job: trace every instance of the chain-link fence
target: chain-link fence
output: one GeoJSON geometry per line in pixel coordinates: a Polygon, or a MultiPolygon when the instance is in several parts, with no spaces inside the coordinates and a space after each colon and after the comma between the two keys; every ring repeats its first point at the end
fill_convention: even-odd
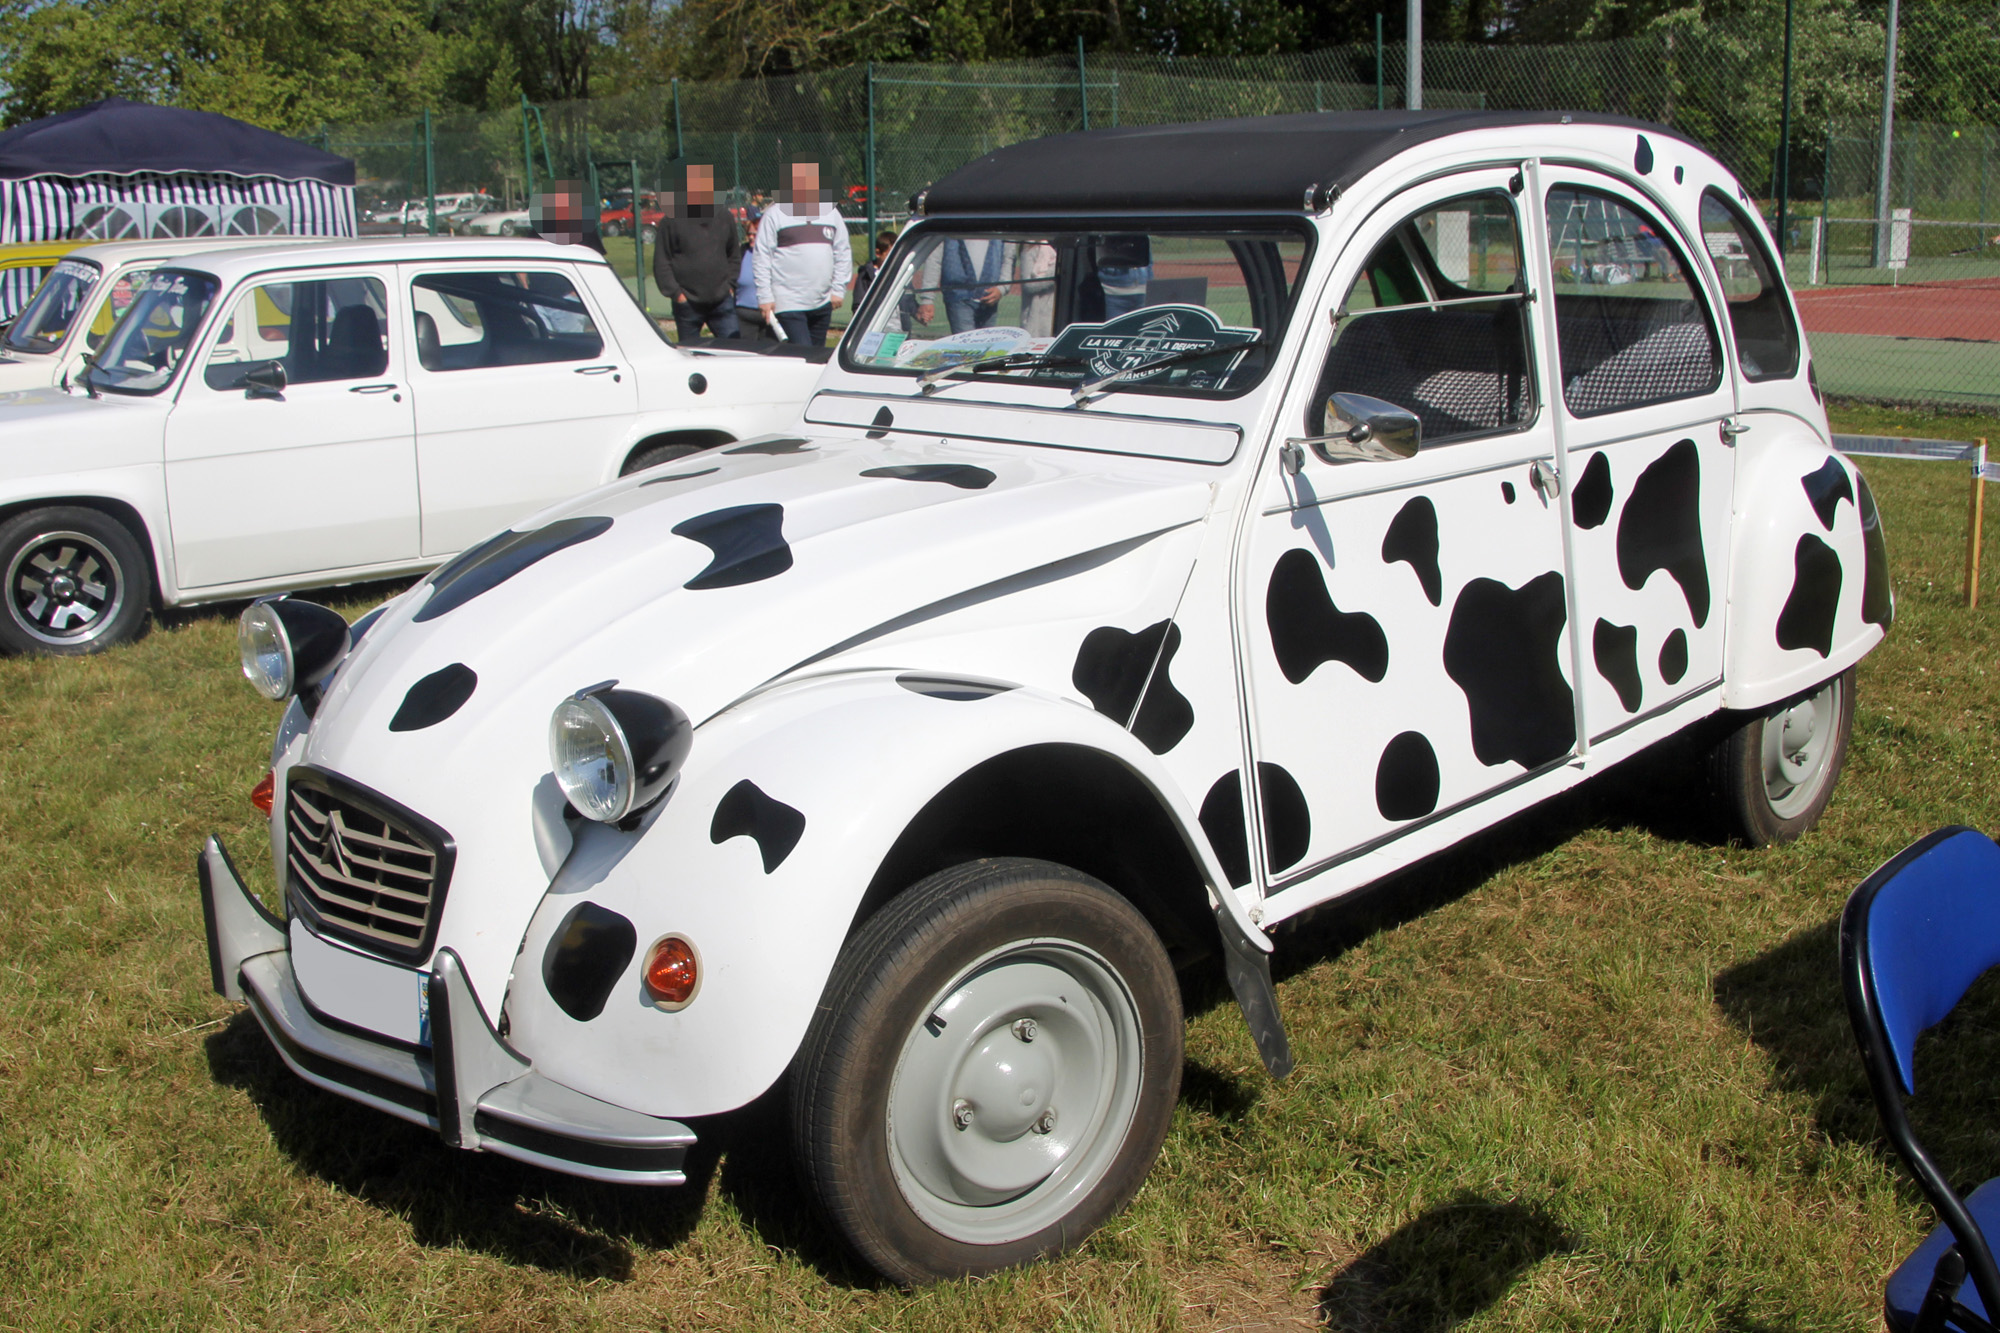
{"type": "MultiPolygon", "coordinates": [[[[1265,114],[1406,105],[1404,46],[1393,42],[1266,57],[1174,59],[1126,54],[976,64],[876,64],[759,80],[671,84],[615,98],[328,129],[326,145],[358,161],[365,230],[496,229],[471,220],[479,208],[504,216],[547,179],[582,179],[605,206],[606,233],[634,236],[634,249],[609,241],[611,256],[655,314],[668,309],[643,276],[654,192],[679,188],[686,163],[712,164],[718,189],[732,202],[781,187],[788,162],[813,160],[856,231],[902,219],[911,196],[934,179],[1000,145],[1074,129],[1265,114]]],[[[1888,204],[1896,213],[1885,231],[1878,213],[1883,32],[1864,23],[1805,45],[1795,94],[1785,248],[1825,387],[1841,396],[1968,405],[2000,403],[2000,268],[2000,179],[2000,144],[1987,124],[1898,123],[1893,133],[1888,204]]],[[[1425,45],[1423,105],[1618,112],[1671,125],[1719,155],[1774,216],[1781,114],[1780,33],[1749,41],[1711,28],[1677,28],[1616,41],[1540,46],[1425,45]]],[[[1936,111],[1988,105],[1939,90],[1991,85],[1984,34],[1939,37],[1926,16],[1946,0],[1916,0],[1902,9],[1908,33],[1898,104],[1936,111]],[[1975,61],[1969,79],[1950,62],[1975,61]]]]}

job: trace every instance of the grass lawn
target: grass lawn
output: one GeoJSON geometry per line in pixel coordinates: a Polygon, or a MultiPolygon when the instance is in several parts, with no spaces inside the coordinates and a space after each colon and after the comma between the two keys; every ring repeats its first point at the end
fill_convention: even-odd
{"type": "MultiPolygon", "coordinates": [[[[1826,821],[1798,845],[1754,852],[1703,842],[1653,784],[1610,776],[1282,934],[1278,988],[1300,1067],[1273,1084],[1220,988],[1196,983],[1183,1097],[1161,1160],[1134,1206],[1069,1258],[1012,1274],[909,1293],[879,1287],[846,1265],[802,1213],[768,1108],[702,1123],[692,1185],[674,1192],[601,1187],[442,1147],[434,1136],[309,1088],[286,1072],[247,1014],[210,994],[192,862],[204,834],[218,830],[268,890],[262,826],[248,802],[277,715],[236,676],[234,607],[179,616],[137,646],[85,661],[0,661],[0,1048],[0,1327],[46,1329],[1027,1329],[1466,1329],[1867,1330],[1878,1326],[1882,1279],[1932,1223],[1879,1137],[1838,994],[1834,921],[1851,886],[1915,835],[1950,822],[2000,830],[2000,710],[1994,680],[2000,609],[1958,606],[1965,481],[1950,464],[1865,461],[1888,527],[1900,619],[1886,645],[1864,663],[1849,767],[1826,821]]],[[[1955,1022],[1960,1048],[1919,1057],[1924,1132],[1955,1181],[2000,1174],[1991,1072],[2000,1058],[2000,986],[1955,1022]]],[[[351,616],[385,593],[378,587],[339,600],[351,616]]],[[[1886,430],[1864,415],[1842,429],[1886,430]]]]}

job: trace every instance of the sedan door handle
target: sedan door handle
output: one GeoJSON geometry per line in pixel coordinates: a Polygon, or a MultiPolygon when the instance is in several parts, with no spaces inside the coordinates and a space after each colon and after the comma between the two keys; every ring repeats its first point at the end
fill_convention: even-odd
{"type": "Polygon", "coordinates": [[[360,394],[376,394],[393,391],[398,387],[392,383],[356,386],[350,388],[349,392],[360,394]]]}
{"type": "Polygon", "coordinates": [[[619,369],[614,365],[598,365],[578,368],[573,372],[580,375],[599,375],[613,372],[619,369]]]}

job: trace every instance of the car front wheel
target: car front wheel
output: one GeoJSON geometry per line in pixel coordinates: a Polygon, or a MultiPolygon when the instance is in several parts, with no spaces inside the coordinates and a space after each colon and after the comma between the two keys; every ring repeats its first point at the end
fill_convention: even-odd
{"type": "Polygon", "coordinates": [[[1717,745],[1711,755],[1711,768],[1728,834],[1751,847],[1795,840],[1819,821],[1836,786],[1852,730],[1855,695],[1855,670],[1851,667],[1815,689],[1746,720],[1717,745]]]}
{"type": "Polygon", "coordinates": [[[18,654],[77,655],[95,652],[137,638],[149,614],[150,583],[145,556],[128,529],[101,511],[77,506],[59,506],[23,512],[0,524],[0,569],[5,569],[6,611],[0,618],[0,647],[18,654]]]}
{"type": "Polygon", "coordinates": [[[1133,905],[1090,877],[1052,863],[1007,858],[966,863],[922,880],[871,917],[845,949],[792,1075],[792,1133],[802,1175],[822,1214],[863,1260],[896,1282],[910,1284],[1001,1269],[1072,1248],[1134,1196],[1156,1156],[1177,1097],[1182,1055],[1182,1021],[1177,984],[1157,935],[1133,905]]]}

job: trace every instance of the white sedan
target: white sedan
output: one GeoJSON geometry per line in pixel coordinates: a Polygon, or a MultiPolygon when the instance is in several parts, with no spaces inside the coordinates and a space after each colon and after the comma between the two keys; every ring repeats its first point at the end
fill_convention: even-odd
{"type": "Polygon", "coordinates": [[[58,386],[0,394],[0,648],[75,655],[137,636],[153,603],[172,606],[421,572],[545,505],[617,477],[697,450],[790,426],[820,368],[802,357],[674,348],[639,309],[599,254],[544,242],[419,238],[220,249],[155,268],[85,370],[58,386]]]}

